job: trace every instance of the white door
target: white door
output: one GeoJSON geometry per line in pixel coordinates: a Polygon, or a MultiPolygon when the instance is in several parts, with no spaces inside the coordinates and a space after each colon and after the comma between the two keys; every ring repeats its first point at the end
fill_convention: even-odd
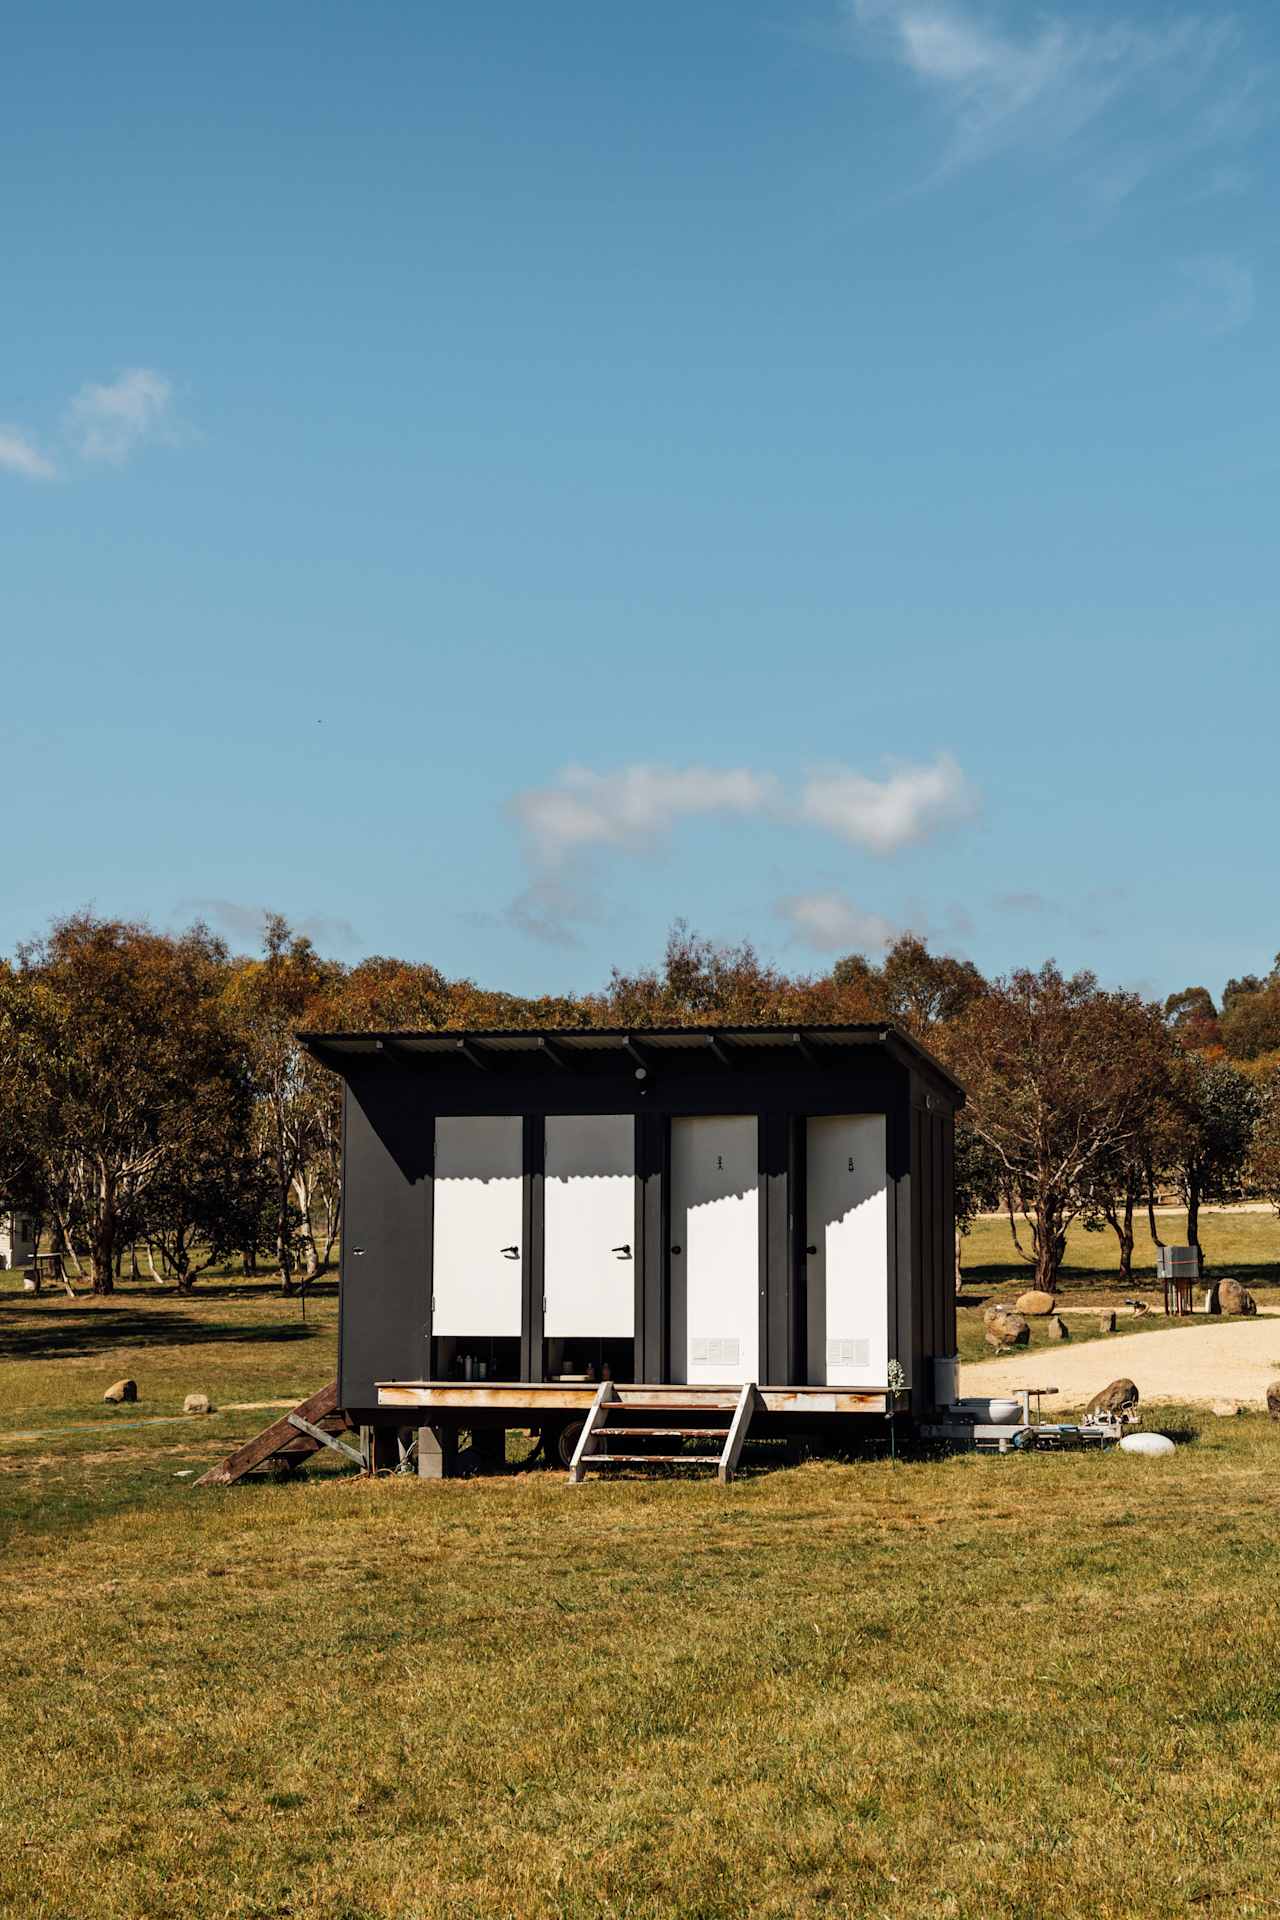
{"type": "Polygon", "coordinates": [[[546,1120],[544,1176],[544,1331],[547,1338],[634,1337],[635,1264],[634,1117],[630,1115],[579,1116],[549,1115],[546,1120]]]}
{"type": "Polygon", "coordinates": [[[888,1318],[889,1296],[885,1120],[883,1116],[813,1116],[807,1120],[807,1276],[810,1301],[825,1312],[822,1337],[808,1359],[812,1384],[883,1387],[888,1360],[888,1318]]]}
{"type": "Polygon", "coordinates": [[[523,1123],[519,1115],[494,1117],[438,1116],[436,1124],[433,1249],[433,1333],[446,1336],[520,1336],[522,1319],[523,1123]]]}
{"type": "Polygon", "coordinates": [[[757,1121],[755,1115],[675,1117],[671,1131],[671,1276],[673,1289],[683,1288],[686,1303],[687,1377],[688,1383],[742,1383],[759,1379],[759,1230],[757,1121]]]}

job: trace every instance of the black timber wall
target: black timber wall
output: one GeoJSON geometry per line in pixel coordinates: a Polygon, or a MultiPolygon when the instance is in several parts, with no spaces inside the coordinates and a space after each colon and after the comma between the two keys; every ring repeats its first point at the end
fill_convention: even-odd
{"type": "Polygon", "coordinates": [[[634,1113],[637,1127],[636,1284],[636,1378],[670,1380],[669,1353],[683,1344],[683,1304],[667,1284],[669,1120],[679,1114],[750,1113],[759,1115],[761,1377],[772,1384],[803,1383],[807,1371],[803,1167],[804,1116],[825,1113],[885,1113],[887,1122],[891,1341],[913,1374],[913,1403],[923,1404],[929,1357],[954,1351],[954,1298],[942,1296],[950,1278],[950,1104],[902,1062],[863,1047],[826,1066],[771,1065],[712,1071],[680,1063],[658,1063],[640,1090],[632,1068],[612,1064],[567,1072],[440,1067],[386,1058],[345,1063],[340,1393],[349,1410],[375,1410],[377,1380],[426,1378],[429,1370],[434,1124],[437,1114],[523,1114],[525,1118],[525,1314],[521,1377],[537,1380],[541,1369],[540,1145],[546,1113],[634,1113]]]}
{"type": "Polygon", "coordinates": [[[950,1357],[956,1353],[957,1333],[954,1275],[954,1107],[913,1072],[910,1117],[910,1213],[912,1326],[908,1345],[912,1356],[912,1404],[917,1412],[931,1402],[930,1361],[935,1357],[950,1357]]]}

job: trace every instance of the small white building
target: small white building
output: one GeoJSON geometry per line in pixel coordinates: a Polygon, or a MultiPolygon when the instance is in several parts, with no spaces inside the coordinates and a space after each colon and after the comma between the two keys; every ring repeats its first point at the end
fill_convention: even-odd
{"type": "Polygon", "coordinates": [[[35,1233],[35,1222],[28,1216],[20,1214],[0,1214],[0,1269],[21,1268],[29,1265],[34,1258],[36,1250],[35,1233]]]}

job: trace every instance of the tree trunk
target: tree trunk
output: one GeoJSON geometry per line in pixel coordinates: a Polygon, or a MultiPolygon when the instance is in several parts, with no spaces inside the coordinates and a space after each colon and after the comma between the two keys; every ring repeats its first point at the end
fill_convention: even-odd
{"type": "Polygon", "coordinates": [[[1132,1269],[1134,1246],[1134,1195],[1131,1191],[1126,1193],[1124,1208],[1120,1225],[1116,1228],[1120,1246],[1119,1276],[1125,1284],[1132,1285],[1132,1269]]]}
{"type": "Polygon", "coordinates": [[[1202,1195],[1201,1182],[1197,1176],[1192,1176],[1187,1182],[1187,1245],[1193,1247],[1199,1247],[1198,1228],[1198,1221],[1202,1195]]]}
{"type": "Polygon", "coordinates": [[[96,1294],[109,1294],[114,1292],[114,1285],[117,1225],[114,1196],[109,1176],[104,1171],[100,1178],[97,1213],[91,1224],[91,1243],[92,1291],[96,1294]]]}
{"type": "Polygon", "coordinates": [[[1159,1233],[1156,1220],[1155,1207],[1154,1182],[1148,1185],[1147,1200],[1147,1209],[1149,1229],[1153,1245],[1157,1249],[1162,1248],[1165,1244],[1159,1233]]]}
{"type": "Polygon", "coordinates": [[[963,1290],[962,1251],[963,1234],[957,1229],[954,1236],[955,1253],[954,1268],[954,1276],[955,1292],[958,1297],[963,1290]]]}
{"type": "Polygon", "coordinates": [[[1059,1274],[1066,1250],[1066,1231],[1063,1223],[1061,1202],[1056,1194],[1040,1197],[1034,1221],[1035,1289],[1056,1295],[1059,1274]]]}

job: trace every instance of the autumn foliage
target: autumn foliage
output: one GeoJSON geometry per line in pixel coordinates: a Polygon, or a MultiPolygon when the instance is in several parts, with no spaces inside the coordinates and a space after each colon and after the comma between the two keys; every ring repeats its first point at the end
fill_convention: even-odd
{"type": "Polygon", "coordinates": [[[201,924],[176,936],[83,913],[59,922],[0,969],[0,1205],[36,1213],[49,1242],[107,1292],[126,1253],[137,1270],[185,1288],[210,1261],[240,1254],[249,1268],[268,1261],[287,1289],[305,1283],[333,1257],[340,1217],[340,1106],[336,1079],[300,1048],[298,1031],[893,1023],[936,1050],[969,1089],[957,1141],[957,1212],[961,1230],[978,1209],[1003,1207],[1016,1246],[1045,1288],[1056,1286],[1068,1226],[1076,1218],[1115,1231],[1127,1274],[1136,1206],[1150,1206],[1158,1183],[1176,1187],[1186,1200],[1193,1239],[1200,1202],[1238,1193],[1245,1178],[1280,1196],[1275,1058],[1280,1058],[1280,973],[1231,983],[1221,1008],[1198,986],[1157,1005],[1047,965],[988,982],[971,962],[931,952],[925,940],[906,934],[877,962],[853,953],[819,974],[788,974],[746,944],[723,946],[676,923],[659,966],[613,974],[598,993],[526,997],[447,977],[432,965],[376,955],[350,967],[322,955],[279,916],[267,915],[259,954],[238,956],[201,924]]]}

